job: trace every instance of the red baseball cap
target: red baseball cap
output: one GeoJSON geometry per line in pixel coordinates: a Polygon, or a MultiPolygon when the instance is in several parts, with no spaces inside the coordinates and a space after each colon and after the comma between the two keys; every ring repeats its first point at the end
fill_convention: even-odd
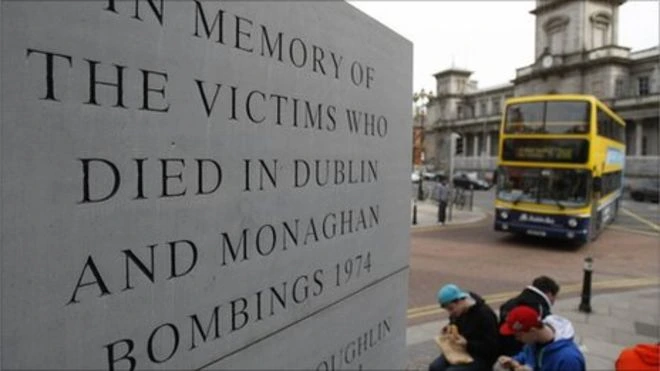
{"type": "Polygon", "coordinates": [[[500,333],[503,335],[512,335],[518,332],[525,332],[534,327],[538,327],[541,323],[541,318],[538,312],[534,309],[528,306],[517,306],[509,312],[504,323],[500,327],[500,333]]]}

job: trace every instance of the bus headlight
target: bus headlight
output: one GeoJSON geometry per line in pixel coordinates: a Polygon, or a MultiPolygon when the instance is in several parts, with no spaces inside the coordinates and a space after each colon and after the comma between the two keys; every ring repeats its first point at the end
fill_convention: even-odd
{"type": "Polygon", "coordinates": [[[577,220],[574,218],[570,218],[568,221],[568,225],[573,228],[575,228],[578,224],[577,220]]]}
{"type": "Polygon", "coordinates": [[[508,219],[509,215],[507,211],[501,211],[500,214],[501,219],[506,220],[508,219]]]}

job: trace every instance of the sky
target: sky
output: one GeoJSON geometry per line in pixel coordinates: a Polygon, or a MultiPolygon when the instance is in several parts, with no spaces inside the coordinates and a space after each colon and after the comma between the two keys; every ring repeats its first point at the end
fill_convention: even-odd
{"type": "MultiPolygon", "coordinates": [[[[435,89],[435,81],[432,75],[453,66],[473,71],[470,79],[477,80],[479,89],[507,83],[515,77],[515,69],[531,65],[534,61],[535,16],[528,12],[534,10],[536,2],[532,0],[504,1],[368,1],[361,0],[348,2],[413,43],[413,92],[419,92],[423,87],[427,92],[435,89]]],[[[619,35],[618,44],[637,51],[658,45],[660,9],[658,0],[628,0],[619,9],[619,35]]]]}

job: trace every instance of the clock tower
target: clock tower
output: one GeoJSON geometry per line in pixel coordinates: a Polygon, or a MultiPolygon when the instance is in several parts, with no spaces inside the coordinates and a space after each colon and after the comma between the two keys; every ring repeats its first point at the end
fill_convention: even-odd
{"type": "Polygon", "coordinates": [[[583,0],[579,1],[567,0],[537,0],[535,9],[530,12],[536,17],[535,28],[535,57],[540,57],[546,49],[551,55],[562,55],[591,50],[610,45],[617,45],[618,14],[620,5],[626,0],[583,0]]]}
{"type": "Polygon", "coordinates": [[[542,94],[551,92],[564,93],[590,93],[598,96],[604,94],[610,84],[609,81],[594,82],[590,75],[596,75],[605,65],[609,72],[616,72],[621,69],[625,69],[630,52],[629,48],[618,46],[618,19],[619,7],[627,0],[537,0],[535,8],[530,13],[535,16],[535,58],[532,65],[517,69],[515,83],[515,95],[542,94]]]}

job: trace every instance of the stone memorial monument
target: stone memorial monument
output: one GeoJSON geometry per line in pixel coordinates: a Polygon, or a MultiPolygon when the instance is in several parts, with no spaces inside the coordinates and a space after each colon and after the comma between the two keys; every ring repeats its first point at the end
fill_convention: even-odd
{"type": "Polygon", "coordinates": [[[0,130],[1,316],[0,361],[1,369],[312,369],[319,370],[400,368],[404,367],[409,241],[409,174],[411,147],[412,44],[345,2],[250,2],[133,0],[65,1],[1,1],[1,126],[0,130]]]}

